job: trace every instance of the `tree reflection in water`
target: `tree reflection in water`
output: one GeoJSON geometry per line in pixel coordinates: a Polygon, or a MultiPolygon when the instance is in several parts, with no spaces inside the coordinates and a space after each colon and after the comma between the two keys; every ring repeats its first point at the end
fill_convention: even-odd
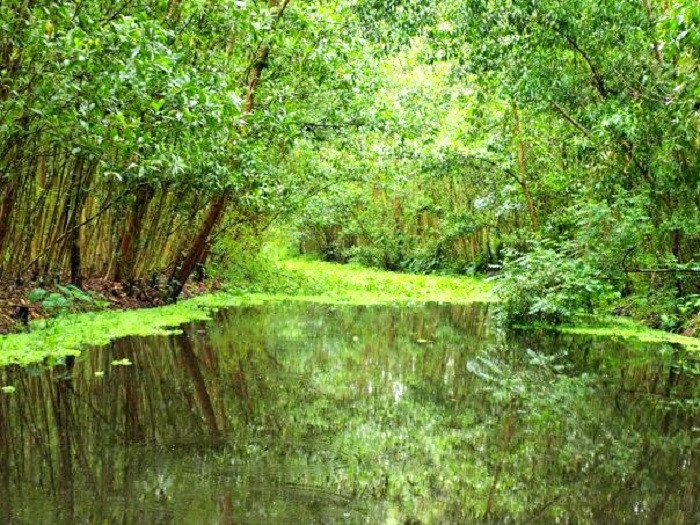
{"type": "Polygon", "coordinates": [[[234,309],[221,313],[214,323],[186,325],[181,336],[123,339],[52,366],[0,369],[0,384],[15,386],[14,394],[0,394],[0,521],[245,522],[317,522],[501,520],[510,515],[519,521],[538,520],[696,522],[699,510],[697,490],[698,362],[677,348],[537,333],[498,334],[490,331],[487,308],[440,305],[405,307],[338,307],[292,303],[234,309]]]}

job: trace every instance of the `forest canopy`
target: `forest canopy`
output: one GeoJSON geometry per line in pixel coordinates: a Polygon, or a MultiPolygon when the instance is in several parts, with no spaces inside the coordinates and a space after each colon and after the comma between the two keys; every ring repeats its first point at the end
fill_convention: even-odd
{"type": "Polygon", "coordinates": [[[283,228],[299,252],[338,262],[348,262],[417,273],[500,273],[504,315],[513,322],[564,321],[577,312],[608,308],[645,318],[655,326],[677,331],[694,330],[700,306],[700,5],[694,0],[490,0],[160,0],[74,1],[6,0],[0,6],[0,276],[4,282],[71,283],[79,288],[95,277],[122,284],[129,291],[152,287],[174,300],[197,270],[226,268],[237,256],[257,252],[270,228],[283,228]]]}

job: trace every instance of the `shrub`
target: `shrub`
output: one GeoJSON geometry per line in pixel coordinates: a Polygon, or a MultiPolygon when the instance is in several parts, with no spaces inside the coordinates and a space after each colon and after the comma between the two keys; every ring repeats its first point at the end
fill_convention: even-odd
{"type": "Polygon", "coordinates": [[[497,292],[500,299],[499,311],[501,316],[507,324],[526,324],[536,322],[559,324],[569,321],[578,313],[593,313],[597,309],[607,305],[618,295],[611,285],[601,280],[600,272],[583,259],[574,257],[565,250],[539,244],[531,252],[524,254],[513,252],[507,255],[497,292]]]}

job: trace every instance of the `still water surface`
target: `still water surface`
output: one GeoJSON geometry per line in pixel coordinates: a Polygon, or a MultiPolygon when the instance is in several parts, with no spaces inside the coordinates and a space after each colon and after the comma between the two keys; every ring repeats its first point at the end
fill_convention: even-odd
{"type": "Polygon", "coordinates": [[[500,334],[490,328],[487,308],[477,306],[347,307],[291,303],[280,303],[222,311],[213,322],[186,325],[181,336],[123,339],[56,366],[0,369],[0,384],[15,386],[14,394],[0,394],[0,523],[460,523],[478,521],[640,523],[700,523],[699,468],[700,417],[700,364],[677,347],[538,333],[500,334]]]}

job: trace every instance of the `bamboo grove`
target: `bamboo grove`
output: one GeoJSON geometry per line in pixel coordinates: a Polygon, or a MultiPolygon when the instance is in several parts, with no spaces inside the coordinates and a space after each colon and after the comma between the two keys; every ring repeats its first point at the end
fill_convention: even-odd
{"type": "Polygon", "coordinates": [[[211,244],[212,232],[226,219],[229,229],[261,222],[287,193],[279,166],[295,138],[305,130],[303,121],[339,105],[327,93],[341,94],[354,84],[350,69],[342,78],[328,73],[348,61],[349,45],[333,35],[343,19],[339,8],[324,9],[321,2],[194,1],[158,0],[104,2],[11,0],[0,5],[0,148],[0,275],[9,278],[57,281],[67,279],[79,286],[84,277],[101,277],[131,284],[140,280],[169,281],[171,296],[176,297],[196,266],[205,263],[211,244]]]}

